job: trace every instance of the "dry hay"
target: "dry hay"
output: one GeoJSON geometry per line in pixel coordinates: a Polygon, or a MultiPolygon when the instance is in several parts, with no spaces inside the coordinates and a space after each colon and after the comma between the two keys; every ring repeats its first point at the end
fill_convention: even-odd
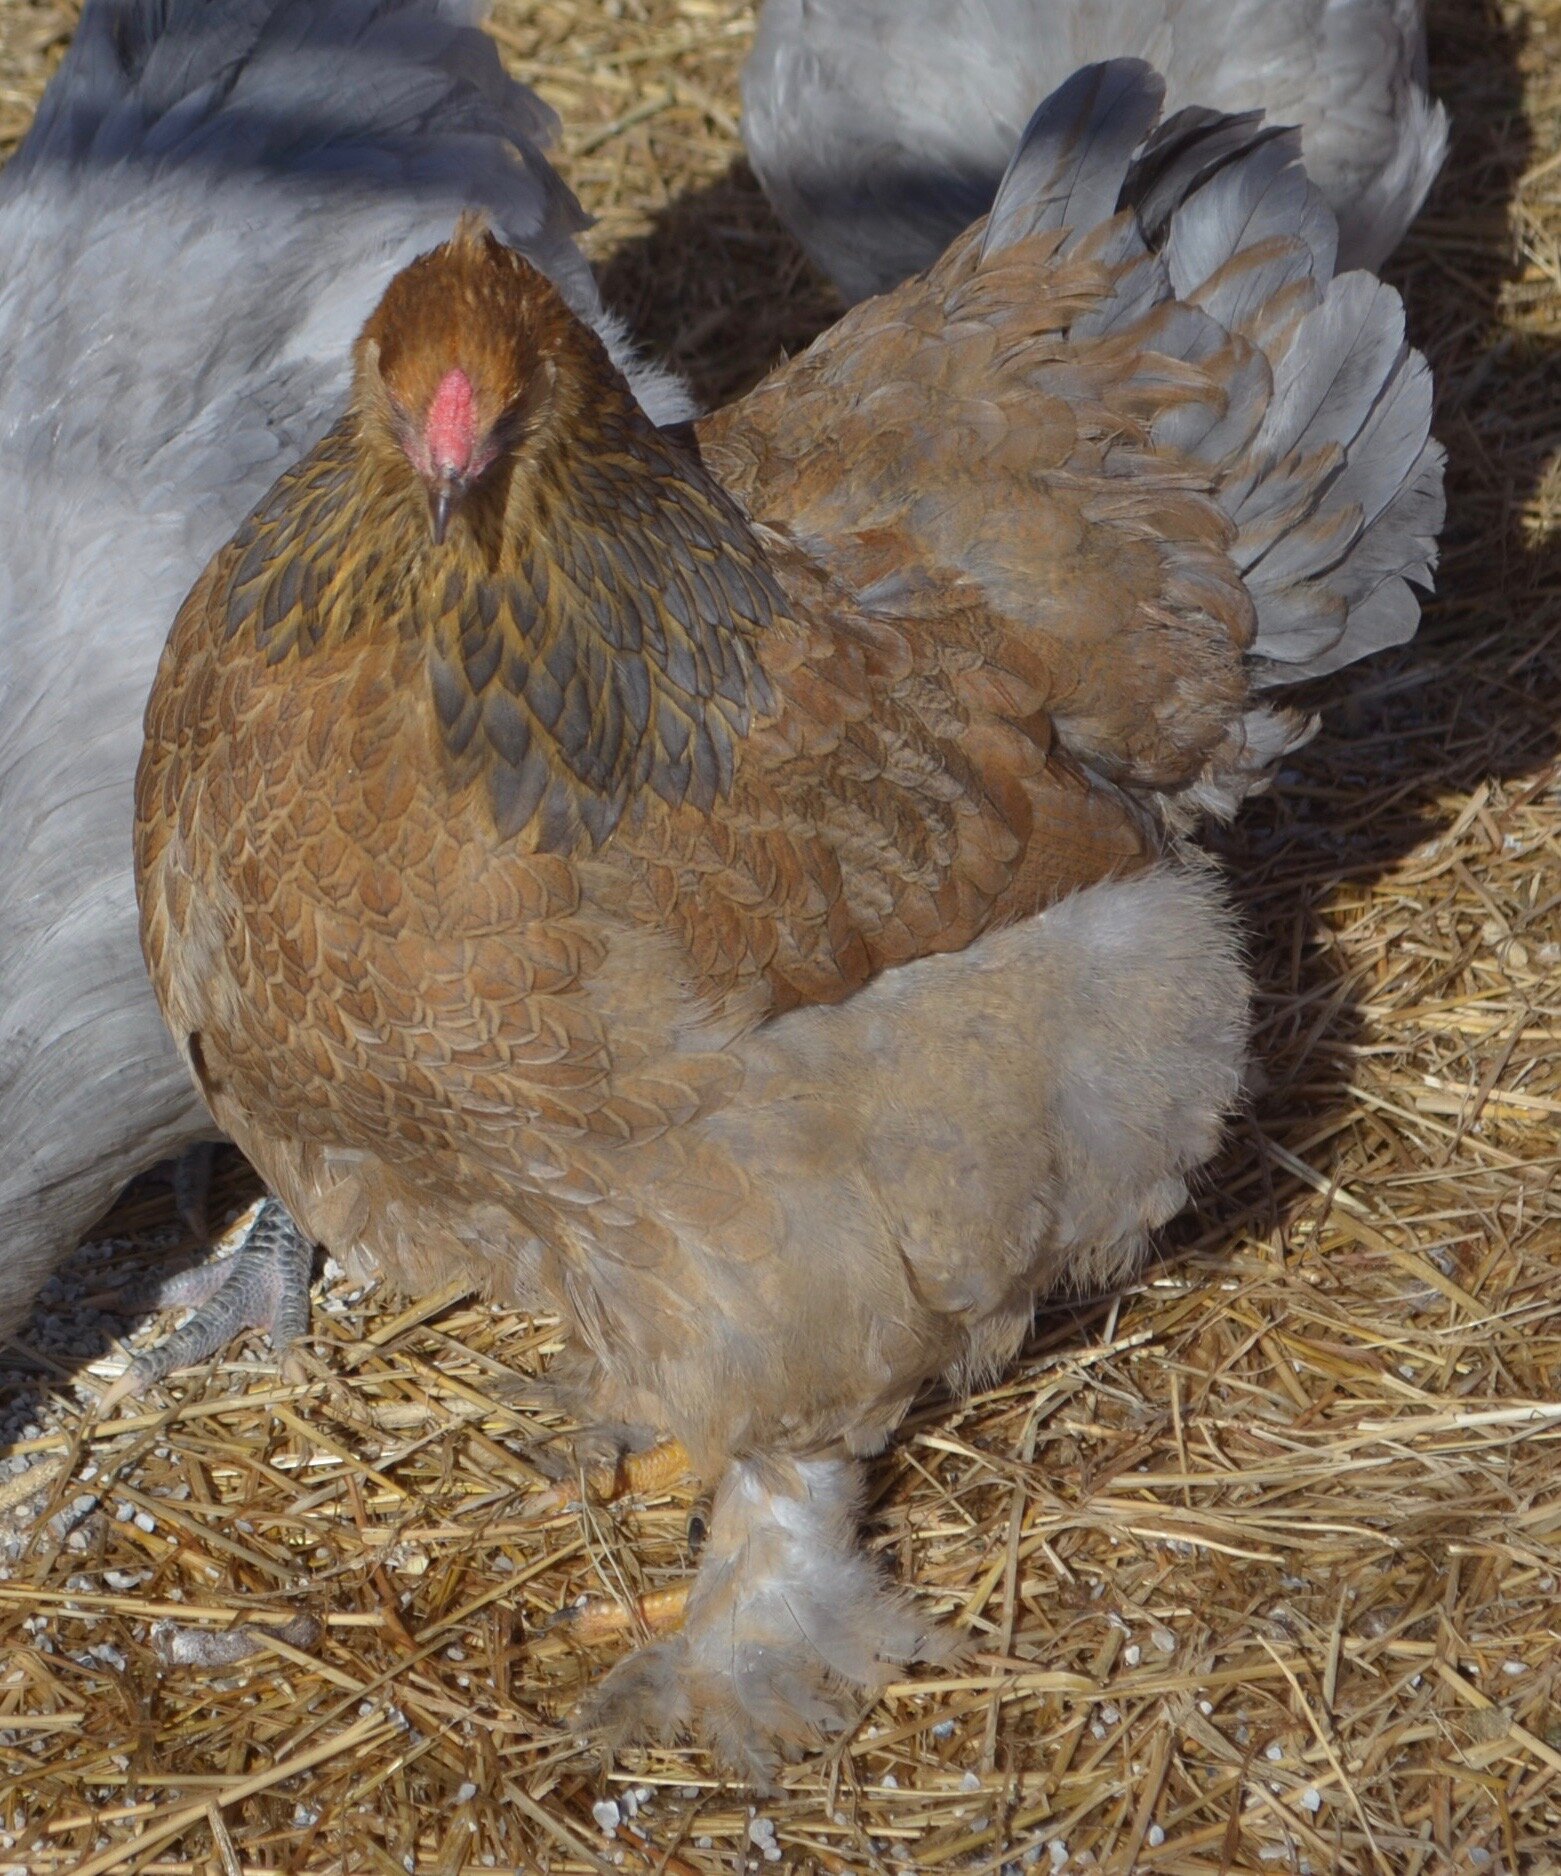
{"type": "MultiPolygon", "coordinates": [[[[1561,1868],[1561,1484],[1561,1226],[1556,1119],[1561,1112],[1561,483],[1553,464],[1561,389],[1561,0],[1447,0],[1434,11],[1436,83],[1458,118],[1448,174],[1397,271],[1439,378],[1452,501],[1441,594],[1417,645],[1327,688],[1324,733],[1223,844],[1253,930],[1266,1086],[1161,1264],[1128,1297],[1044,1317],[1022,1365],[978,1400],[923,1410],[882,1469],[875,1530],[885,1557],[979,1640],[969,1667],[897,1685],[832,1756],[796,1770],[761,1817],[696,1754],[647,1753],[605,1771],[579,1754],[562,1721],[575,1694],[624,1644],[589,1646],[554,1619],[583,1595],[631,1602],[684,1573],[687,1488],[542,1518],[527,1509],[540,1426],[514,1405],[513,1375],[547,1359],[550,1326],[438,1296],[414,1308],[326,1284],[309,1387],[227,1361],[100,1425],[85,1409],[120,1358],[97,1293],[150,1266],[167,1200],[150,1182],[118,1210],[110,1244],[82,1256],[11,1368],[11,1481],[12,1562],[0,1588],[0,1859],[35,1876],[120,1872],[623,1870],[634,1872],[962,1870],[1548,1872],[1561,1868]],[[608,1837],[592,1808],[612,1799],[621,1822],[608,1837]]],[[[591,238],[612,299],[711,396],[736,390],[828,319],[835,302],[775,225],[736,154],[736,78],[752,22],[736,0],[505,3],[496,24],[506,56],[560,108],[563,167],[601,222],[591,238]]],[[[67,6],[0,5],[0,133],[14,135],[69,27],[67,6]]]]}

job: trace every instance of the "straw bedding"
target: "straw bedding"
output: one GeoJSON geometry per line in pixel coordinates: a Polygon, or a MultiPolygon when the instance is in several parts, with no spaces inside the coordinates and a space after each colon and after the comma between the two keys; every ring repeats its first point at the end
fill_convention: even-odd
{"type": "MultiPolygon", "coordinates": [[[[307,1387],[282,1386],[254,1348],[100,1421],[94,1403],[124,1355],[115,1297],[179,1240],[163,1185],[143,1181],[62,1277],[0,1382],[0,1871],[102,1873],[585,1871],[970,1871],[1549,1873],[1561,1867],[1561,472],[1561,0],[1443,0],[1432,8],[1435,83],[1457,120],[1453,160],[1395,273],[1437,374],[1451,488],[1442,588],[1417,644],[1321,690],[1325,731],[1221,845],[1244,902],[1259,981],[1263,1088],[1158,1264],[1131,1294],[1044,1315],[1021,1364],[972,1402],[928,1402],[882,1469],[874,1529],[887,1558],[977,1639],[970,1662],[896,1686],[829,1758],[799,1768],[758,1812],[696,1754],[646,1753],[606,1768],[576,1750],[568,1707],[685,1572],[690,1487],[660,1482],[609,1505],[542,1497],[533,1457],[551,1430],[514,1406],[513,1376],[548,1359],[552,1326],[437,1295],[411,1307],[327,1277],[307,1387]]],[[[495,29],[511,66],[560,109],[563,170],[599,221],[589,240],[610,298],[712,400],[738,390],[831,319],[836,302],[774,222],[738,156],[736,82],[753,12],[736,0],[500,0],[495,29]]],[[[0,3],[0,146],[15,142],[72,26],[69,5],[0,3]]],[[[234,1209],[249,1190],[235,1165],[223,1181],[234,1209]]]]}

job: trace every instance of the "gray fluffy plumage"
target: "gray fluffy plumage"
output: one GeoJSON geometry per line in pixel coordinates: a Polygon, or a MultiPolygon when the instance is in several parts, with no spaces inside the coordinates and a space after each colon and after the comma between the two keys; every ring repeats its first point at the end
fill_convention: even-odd
{"type": "MultiPolygon", "coordinates": [[[[0,177],[0,515],[0,1063],[0,1336],[15,1327],[42,1281],[134,1172],[211,1129],[166,1035],[140,960],[130,856],[132,789],[145,696],[173,614],[204,563],[278,473],[326,428],[345,389],[351,340],[390,277],[473,206],[550,275],[587,319],[610,328],[574,236],[585,218],[542,154],[553,115],[504,73],[469,0],[92,0],[22,146],[0,177]]],[[[679,386],[639,368],[635,388],[662,421],[689,414],[679,386]]]]}
{"type": "Polygon", "coordinates": [[[767,0],[745,75],[743,133],[751,161],[773,204],[814,259],[852,300],[881,291],[932,262],[953,237],[988,208],[1027,119],[1039,101],[1084,64],[1125,55],[1145,59],[1166,76],[1168,111],[1194,105],[1231,113],[1261,109],[1271,122],[1301,128],[1307,171],[1340,221],[1340,268],[1377,268],[1402,238],[1442,164],[1448,134],[1445,113],[1426,93],[1423,0],[767,0]]]}

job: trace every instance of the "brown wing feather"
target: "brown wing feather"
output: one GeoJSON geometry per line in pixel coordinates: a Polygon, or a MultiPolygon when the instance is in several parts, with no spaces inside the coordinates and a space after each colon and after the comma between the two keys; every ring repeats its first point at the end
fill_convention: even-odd
{"type": "Polygon", "coordinates": [[[855,309],[808,352],[700,427],[709,463],[759,522],[785,529],[873,608],[903,620],[918,638],[955,632],[979,656],[983,686],[1009,685],[1014,708],[1046,714],[1064,745],[1101,773],[1139,790],[1172,789],[1194,780],[1237,719],[1248,688],[1240,659],[1254,631],[1253,606],[1230,554],[1236,530],[1214,497],[1211,469],[1153,441],[1155,421],[1191,399],[1224,408],[1252,352],[1235,337],[1192,366],[1157,349],[1174,304],[1116,335],[1084,339],[1070,329],[1111,302],[1127,264],[1114,269],[1080,251],[1057,257],[1055,231],[1028,237],[978,269],[979,226],[927,275],[855,309]]]}

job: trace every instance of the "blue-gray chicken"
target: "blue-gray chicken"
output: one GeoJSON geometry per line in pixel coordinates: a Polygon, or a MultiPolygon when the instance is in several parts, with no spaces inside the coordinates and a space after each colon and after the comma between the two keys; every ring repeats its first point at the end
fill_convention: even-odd
{"type": "MultiPolygon", "coordinates": [[[[130,855],[132,785],[146,695],[169,621],[204,562],[278,473],[327,428],[347,387],[349,343],[389,279],[473,206],[554,280],[578,314],[610,330],[574,235],[585,219],[540,152],[553,116],[532,94],[506,77],[467,0],[92,0],[22,147],[0,177],[0,517],[0,1222],[0,1336],[19,1322],[38,1286],[133,1173],[212,1129],[186,1071],[168,1044],[138,950],[130,855]]],[[[640,370],[635,387],[661,420],[686,414],[679,389],[640,370]]]]}
{"type": "Polygon", "coordinates": [[[1446,113],[1427,95],[1423,0],[765,0],[757,38],[743,81],[743,134],[752,164],[774,206],[816,262],[852,300],[885,290],[934,261],[951,239],[988,208],[1023,127],[1038,101],[1084,63],[1116,56],[1144,57],[1163,74],[1169,111],[1192,105],[1233,113],[1261,109],[1270,122],[1300,127],[1307,170],[1339,221],[1339,268],[1378,268],[1402,237],[1438,173],[1447,143],[1446,113]]]}

